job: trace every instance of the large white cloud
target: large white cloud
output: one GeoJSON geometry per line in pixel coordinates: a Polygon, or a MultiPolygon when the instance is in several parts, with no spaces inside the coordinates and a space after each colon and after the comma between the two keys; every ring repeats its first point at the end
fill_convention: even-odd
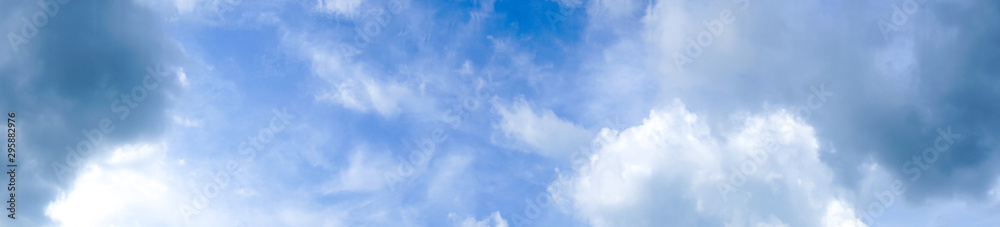
{"type": "Polygon", "coordinates": [[[845,201],[844,193],[833,181],[832,171],[819,160],[818,146],[812,127],[781,108],[765,114],[747,115],[735,115],[738,125],[731,131],[712,131],[709,126],[716,124],[686,109],[679,100],[665,107],[653,110],[643,124],[613,134],[575,174],[561,176],[570,182],[569,186],[561,188],[559,200],[570,206],[575,216],[595,226],[686,226],[709,225],[744,226],[861,226],[851,205],[845,201]]]}
{"type": "MultiPolygon", "coordinates": [[[[822,111],[813,111],[807,120],[816,148],[803,148],[818,155],[806,155],[809,165],[789,165],[784,172],[797,172],[815,181],[817,186],[770,183],[775,188],[805,189],[809,187],[844,188],[831,191],[825,211],[790,219],[776,213],[775,219],[791,226],[816,225],[868,205],[900,175],[900,165],[910,159],[912,153],[927,146],[936,135],[927,128],[966,125],[966,133],[983,134],[964,143],[978,145],[965,147],[945,158],[948,163],[937,165],[908,191],[876,222],[910,225],[929,219],[912,218],[918,213],[953,213],[950,204],[967,203],[969,207],[983,206],[985,210],[996,210],[995,205],[979,200],[994,182],[994,168],[978,165],[995,162],[995,133],[977,126],[994,120],[978,113],[994,112],[994,105],[967,102],[995,95],[994,80],[979,76],[996,69],[976,64],[994,55],[973,51],[995,47],[983,42],[984,37],[997,37],[994,29],[984,29],[970,18],[996,18],[998,7],[983,1],[926,2],[920,1],[854,2],[800,1],[790,4],[776,4],[772,1],[732,0],[702,2],[665,0],[641,3],[646,7],[630,7],[635,1],[608,7],[608,1],[587,1],[586,35],[612,34],[616,38],[585,57],[585,67],[592,68],[593,93],[602,93],[609,98],[588,100],[593,111],[634,117],[615,105],[624,102],[643,105],[643,100],[683,99],[703,119],[715,119],[701,123],[712,127],[711,138],[722,146],[734,146],[730,135],[719,135],[719,125],[732,125],[720,120],[735,112],[753,112],[757,118],[774,115],[768,106],[790,106],[806,104],[810,88],[825,86],[838,93],[822,111]],[[909,18],[884,40],[877,22],[901,16],[909,18]],[[657,98],[645,99],[642,86],[625,86],[659,81],[653,92],[657,98]],[[900,12],[899,6],[917,2],[914,11],[900,12]],[[675,63],[677,55],[690,59],[679,69],[675,63]],[[807,223],[791,219],[813,220],[807,223]]],[[[577,204],[577,215],[592,220],[624,220],[595,205],[599,200],[577,196],[587,203],[577,204]]],[[[606,175],[643,173],[646,163],[634,163],[598,160],[598,165],[619,166],[606,175]]],[[[721,158],[722,168],[689,160],[677,165],[712,173],[730,173],[727,159],[721,158]]],[[[602,187],[629,189],[628,184],[609,183],[583,188],[596,192],[613,191],[602,187]]],[[[624,182],[625,176],[600,178],[594,170],[593,176],[581,175],[607,182],[624,182]]],[[[658,207],[614,210],[642,218],[637,212],[658,207]]],[[[779,205],[748,204],[752,209],[771,210],[779,205]]],[[[722,149],[713,157],[730,157],[730,151],[722,149]]],[[[621,198],[647,202],[650,196],[636,198],[626,196],[621,198]]],[[[762,220],[771,220],[767,215],[755,214],[762,220]]],[[[754,200],[761,198],[761,193],[751,193],[754,200]]],[[[744,187],[754,184],[752,177],[744,187]]]]}
{"type": "Polygon", "coordinates": [[[126,226],[134,225],[149,226],[176,226],[185,224],[178,217],[176,207],[171,205],[186,200],[181,196],[183,187],[178,187],[175,170],[179,163],[168,160],[164,153],[166,148],[165,144],[143,144],[141,145],[127,145],[117,148],[107,159],[93,163],[83,170],[70,191],[64,193],[46,208],[46,215],[65,226],[107,226],[111,225],[126,226]]]}

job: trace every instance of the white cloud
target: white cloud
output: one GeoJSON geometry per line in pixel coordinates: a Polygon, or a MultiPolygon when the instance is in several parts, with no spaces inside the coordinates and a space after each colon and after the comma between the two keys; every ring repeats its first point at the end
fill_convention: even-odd
{"type": "Polygon", "coordinates": [[[231,179],[231,186],[219,190],[219,195],[206,200],[204,209],[194,208],[195,213],[187,221],[178,208],[184,206],[197,207],[191,202],[202,195],[202,190],[213,180],[197,177],[178,177],[187,169],[205,169],[211,166],[187,166],[167,157],[167,146],[163,144],[122,145],[108,156],[87,166],[74,183],[74,187],[48,205],[44,214],[62,226],[241,226],[254,225],[279,226],[344,226],[344,219],[377,220],[374,215],[348,216],[348,212],[364,206],[321,206],[315,203],[313,196],[298,193],[274,192],[275,187],[267,184],[245,185],[247,176],[236,176],[231,179]],[[275,197],[282,197],[282,200],[269,200],[275,197]]]}
{"type": "Polygon", "coordinates": [[[349,61],[343,54],[338,51],[318,45],[303,44],[312,64],[313,72],[331,85],[329,89],[322,93],[316,95],[317,100],[340,104],[346,108],[361,112],[368,112],[373,111],[385,116],[392,116],[398,113],[408,104],[412,104],[415,100],[413,92],[403,84],[395,81],[383,81],[364,68],[362,64],[349,61]]]}
{"type": "Polygon", "coordinates": [[[457,215],[453,213],[449,213],[448,218],[453,220],[454,226],[460,227],[509,227],[508,222],[502,218],[499,212],[493,212],[490,216],[483,220],[479,221],[472,217],[467,217],[464,219],[459,219],[457,215]]]}
{"type": "Polygon", "coordinates": [[[326,101],[340,104],[347,108],[357,111],[364,112],[374,111],[384,116],[392,116],[399,112],[403,101],[409,97],[410,93],[409,89],[402,84],[394,83],[381,84],[373,80],[359,81],[354,81],[350,80],[336,84],[335,88],[328,92],[317,96],[317,100],[326,101]]]}
{"type": "Polygon", "coordinates": [[[522,146],[525,150],[549,156],[561,156],[577,150],[579,146],[586,145],[589,140],[593,138],[593,133],[577,125],[559,118],[550,110],[535,111],[523,100],[518,100],[509,107],[501,106],[497,103],[496,108],[502,119],[495,127],[500,129],[506,137],[513,139],[522,146]]]}
{"type": "Polygon", "coordinates": [[[823,226],[852,227],[858,227],[867,226],[855,217],[854,210],[849,207],[845,202],[839,201],[833,201],[827,205],[826,212],[823,218],[823,226]]]}
{"type": "Polygon", "coordinates": [[[202,123],[199,121],[190,119],[175,115],[174,117],[173,115],[173,122],[176,124],[186,127],[201,127],[202,123]]]}
{"type": "Polygon", "coordinates": [[[187,74],[185,73],[183,68],[179,68],[177,73],[178,79],[179,82],[181,86],[186,88],[190,86],[190,84],[187,78],[187,74]]]}
{"type": "Polygon", "coordinates": [[[345,169],[339,172],[334,180],[326,183],[323,188],[325,194],[343,192],[357,192],[372,191],[382,189],[385,185],[384,173],[392,166],[387,156],[377,154],[370,151],[366,148],[359,148],[350,157],[349,166],[345,169]]]}
{"type": "MultiPolygon", "coordinates": [[[[471,173],[475,171],[472,169],[473,157],[468,155],[460,154],[455,155],[447,155],[439,158],[432,163],[428,163],[428,176],[426,192],[428,201],[433,204],[438,204],[444,206],[451,206],[472,204],[477,201],[475,194],[470,194],[480,186],[477,182],[476,178],[471,173]]],[[[422,171],[419,168],[415,171],[422,171]]]]}
{"type": "Polygon", "coordinates": [[[175,6],[178,11],[182,13],[188,13],[194,10],[196,5],[201,1],[206,1],[204,0],[174,0],[175,6]]]}
{"type": "Polygon", "coordinates": [[[836,226],[858,223],[853,211],[842,198],[843,191],[833,183],[832,172],[819,159],[818,148],[812,127],[785,111],[778,110],[768,114],[737,117],[743,122],[732,132],[714,132],[707,126],[712,124],[687,110],[679,100],[668,106],[652,111],[643,124],[625,130],[608,140],[575,175],[565,176],[572,183],[557,194],[563,197],[556,200],[572,207],[574,215],[596,226],[688,226],[701,224],[735,226],[836,226]]]}
{"type": "Polygon", "coordinates": [[[362,3],[362,0],[317,0],[316,8],[318,11],[350,17],[354,16],[358,14],[359,8],[362,3]]]}
{"type": "Polygon", "coordinates": [[[117,148],[109,159],[89,165],[83,170],[70,191],[63,194],[46,208],[46,215],[62,225],[83,226],[175,226],[182,225],[174,205],[183,200],[170,171],[170,164],[163,161],[164,157],[165,145],[146,144],[144,145],[127,145],[117,148]]]}

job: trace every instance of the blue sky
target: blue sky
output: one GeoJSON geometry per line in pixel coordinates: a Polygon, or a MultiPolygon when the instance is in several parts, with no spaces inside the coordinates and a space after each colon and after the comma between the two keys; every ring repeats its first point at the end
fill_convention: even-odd
{"type": "Polygon", "coordinates": [[[0,111],[18,113],[18,219],[4,219],[4,226],[762,226],[1000,226],[999,110],[1000,4],[981,0],[795,1],[731,0],[709,1],[558,1],[264,0],[137,0],[108,2],[47,0],[0,3],[0,29],[8,38],[0,50],[0,111]]]}

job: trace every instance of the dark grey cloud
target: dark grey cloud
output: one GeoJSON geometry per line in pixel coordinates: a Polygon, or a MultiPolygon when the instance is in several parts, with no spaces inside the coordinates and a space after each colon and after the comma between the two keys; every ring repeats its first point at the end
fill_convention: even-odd
{"type": "Polygon", "coordinates": [[[986,1],[966,1],[962,2],[929,2],[910,21],[913,25],[912,36],[899,38],[912,38],[915,64],[911,70],[894,79],[880,81],[879,77],[894,76],[865,73],[854,75],[838,75],[842,89],[840,102],[845,108],[833,108],[827,119],[817,119],[817,129],[821,137],[828,138],[839,152],[826,157],[839,169],[844,182],[853,186],[858,180],[858,164],[870,157],[901,179],[912,184],[906,195],[910,199],[921,201],[929,197],[949,197],[956,195],[982,197],[996,184],[998,169],[997,142],[1000,105],[996,100],[1000,97],[1000,69],[996,65],[1000,48],[997,43],[1000,33],[998,4],[986,1]],[[939,130],[949,131],[960,136],[949,148],[945,140],[939,140],[939,130]],[[923,154],[930,147],[945,149],[936,161],[931,153],[923,154]],[[915,171],[914,155],[926,163],[927,169],[915,171]],[[904,94],[893,94],[896,89],[910,90],[904,94]]]}
{"type": "Polygon", "coordinates": [[[40,7],[36,1],[4,2],[0,8],[0,14],[6,15],[0,29],[8,39],[8,31],[22,36],[22,17],[31,19],[36,12],[47,10],[48,18],[45,24],[37,27],[37,33],[14,51],[10,42],[3,42],[0,60],[0,108],[4,111],[16,111],[19,121],[19,160],[22,169],[18,179],[18,225],[33,226],[52,224],[44,214],[46,206],[62,191],[69,189],[79,167],[70,167],[68,178],[60,179],[52,168],[54,163],[66,164],[67,145],[76,149],[78,142],[88,140],[83,131],[97,130],[102,119],[108,119],[115,129],[105,135],[92,154],[83,153],[85,159],[103,154],[113,145],[144,140],[159,135],[165,126],[165,110],[171,106],[171,98],[177,91],[176,78],[170,70],[181,57],[180,48],[163,33],[160,19],[150,10],[130,1],[70,1],[63,3],[52,0],[59,7],[57,11],[40,7]],[[167,77],[145,81],[148,69],[159,66],[168,71],[167,77]],[[135,107],[114,99],[122,99],[123,94],[132,94],[134,89],[137,96],[146,93],[144,99],[130,97],[135,107]],[[128,109],[128,115],[123,118],[124,109],[128,109]]]}
{"type": "Polygon", "coordinates": [[[934,147],[941,128],[962,136],[923,171],[904,196],[918,203],[932,197],[945,198],[957,197],[982,198],[997,182],[1000,160],[998,138],[1000,134],[1000,67],[997,63],[1000,57],[1000,5],[991,1],[927,1],[885,40],[878,27],[878,20],[891,20],[894,5],[902,5],[905,0],[876,3],[852,1],[841,3],[812,2],[786,6],[774,1],[754,1],[746,14],[740,14],[729,30],[739,34],[741,45],[724,52],[717,46],[706,47],[702,57],[695,60],[695,75],[684,78],[668,78],[664,87],[665,96],[682,98],[693,110],[711,118],[725,118],[734,112],[760,110],[762,102],[772,106],[794,107],[807,104],[811,87],[823,85],[836,94],[820,109],[813,111],[808,120],[817,130],[824,161],[834,168],[839,182],[850,188],[858,188],[866,173],[861,165],[870,159],[907,183],[916,174],[903,166],[929,147],[934,147]],[[892,70],[893,64],[910,66],[892,70]]]}

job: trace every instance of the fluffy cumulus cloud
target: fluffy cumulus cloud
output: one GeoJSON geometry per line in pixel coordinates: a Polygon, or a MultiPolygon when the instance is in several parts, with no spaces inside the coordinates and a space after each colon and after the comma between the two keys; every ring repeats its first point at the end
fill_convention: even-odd
{"type": "Polygon", "coordinates": [[[564,176],[569,183],[559,192],[578,218],[585,219],[594,226],[861,226],[852,209],[844,200],[844,190],[834,183],[832,171],[821,160],[815,133],[812,127],[784,109],[757,115],[736,116],[732,131],[714,131],[708,126],[715,123],[689,111],[679,100],[656,109],[639,125],[600,138],[601,145],[574,174],[564,176]]]}
{"type": "Polygon", "coordinates": [[[173,171],[180,165],[165,158],[166,147],[162,144],[145,144],[143,145],[126,145],[115,149],[107,159],[95,162],[82,170],[72,189],[61,195],[46,208],[45,214],[58,223],[65,226],[77,225],[84,226],[128,225],[161,226],[184,224],[172,215],[163,215],[155,217],[145,216],[150,213],[171,214],[176,212],[175,207],[169,205],[184,199],[173,171]]]}

